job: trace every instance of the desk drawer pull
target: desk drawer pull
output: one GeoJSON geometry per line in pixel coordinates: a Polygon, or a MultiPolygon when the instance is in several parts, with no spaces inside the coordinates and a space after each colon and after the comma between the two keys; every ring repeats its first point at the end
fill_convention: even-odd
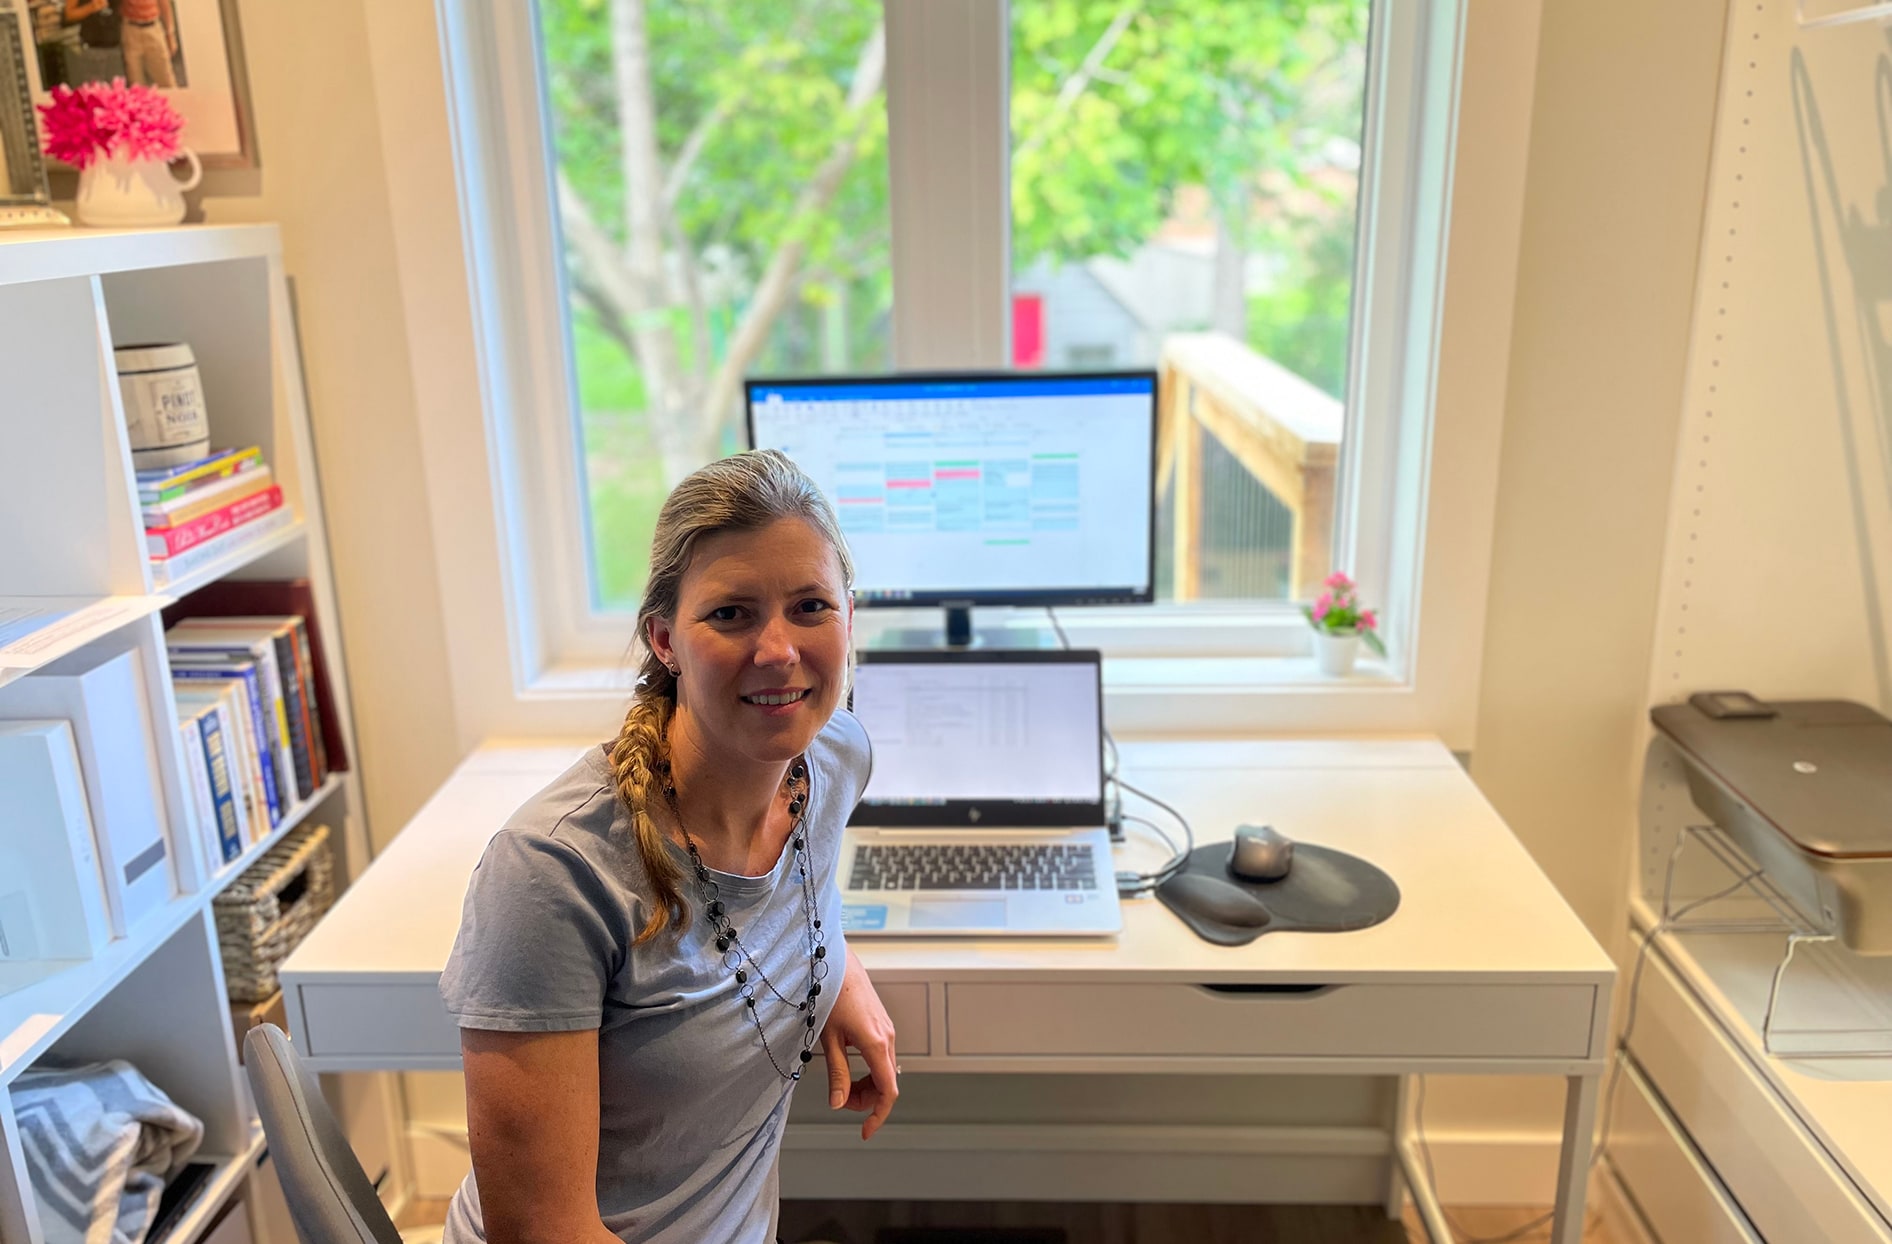
{"type": "Polygon", "coordinates": [[[1253,995],[1273,997],[1306,997],[1324,994],[1340,987],[1329,984],[1199,984],[1198,988],[1210,992],[1223,995],[1253,995]]]}

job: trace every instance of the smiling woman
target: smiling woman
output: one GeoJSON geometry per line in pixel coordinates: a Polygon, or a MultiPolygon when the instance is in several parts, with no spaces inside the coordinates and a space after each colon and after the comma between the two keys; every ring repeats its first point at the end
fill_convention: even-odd
{"type": "Polygon", "coordinates": [[[594,750],[516,813],[491,843],[474,877],[440,989],[462,1032],[473,1171],[449,1209],[446,1240],[773,1241],[777,1211],[776,1159],[791,1091],[821,1044],[827,1056],[831,1105],[865,1112],[864,1139],[880,1127],[897,1095],[893,1029],[866,975],[846,958],[836,880],[841,832],[868,779],[869,745],[860,723],[841,707],[849,676],[852,564],[831,510],[814,485],[781,454],[760,451],[722,459],[683,479],[660,510],[638,625],[642,676],[617,740],[594,750]],[[861,1051],[870,1073],[850,1085],[847,1048],[861,1051]]]}

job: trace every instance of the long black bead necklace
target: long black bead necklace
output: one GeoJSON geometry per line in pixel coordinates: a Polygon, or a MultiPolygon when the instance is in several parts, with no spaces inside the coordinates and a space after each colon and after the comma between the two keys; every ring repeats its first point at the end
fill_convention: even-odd
{"type": "Polygon", "coordinates": [[[825,938],[817,911],[815,884],[809,873],[805,834],[802,825],[811,791],[806,762],[798,757],[790,766],[785,780],[789,795],[790,839],[803,900],[804,923],[809,947],[809,979],[804,998],[792,1003],[768,977],[745,945],[721,902],[719,888],[700,858],[699,850],[684,824],[666,763],[663,791],[684,838],[696,878],[699,895],[725,968],[733,973],[744,1008],[755,1027],[768,1060],[782,1079],[799,1082],[817,1039],[815,1007],[827,973],[825,938]],[[757,981],[783,1006],[791,1006],[804,1015],[801,1050],[785,1070],[771,1047],[758,1008],[757,981]]]}

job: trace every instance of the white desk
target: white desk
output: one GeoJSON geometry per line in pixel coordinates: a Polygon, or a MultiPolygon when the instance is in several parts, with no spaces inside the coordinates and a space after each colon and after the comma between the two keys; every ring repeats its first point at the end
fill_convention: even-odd
{"type": "MultiPolygon", "coordinates": [[[[895,1018],[904,1072],[1293,1074],[1297,1075],[1552,1074],[1568,1078],[1555,1242],[1578,1244],[1600,1076],[1605,1071],[1612,963],[1441,744],[1424,738],[1375,740],[1146,742],[1122,745],[1124,776],[1190,815],[1199,841],[1229,837],[1238,821],[1267,820],[1292,837],[1352,851],[1385,869],[1402,888],[1401,909],[1380,927],[1340,934],[1271,933],[1240,949],[1205,944],[1153,899],[1126,902],[1124,932],[1116,941],[849,941],[895,1018]]],[[[458,1069],[459,1036],[436,991],[458,925],[466,878],[507,815],[572,760],[581,744],[487,747],[470,756],[283,966],[289,1023],[306,1061],[318,1071],[458,1069]]],[[[1384,1123],[1388,1209],[1396,1205],[1402,1175],[1436,1235],[1440,1217],[1408,1128],[1403,1088],[1384,1123]]]]}

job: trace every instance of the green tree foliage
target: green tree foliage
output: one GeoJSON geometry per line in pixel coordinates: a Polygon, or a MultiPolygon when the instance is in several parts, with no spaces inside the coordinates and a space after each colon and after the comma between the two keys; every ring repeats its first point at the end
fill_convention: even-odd
{"type": "Polygon", "coordinates": [[[1328,211],[1341,209],[1316,175],[1333,163],[1332,147],[1359,141],[1366,0],[1234,0],[1216,5],[1187,0],[1017,0],[1013,3],[1012,190],[1014,261],[1020,268],[1039,258],[1073,262],[1101,255],[1126,256],[1149,240],[1171,214],[1179,187],[1206,186],[1216,209],[1247,244],[1252,228],[1293,213],[1252,210],[1253,197],[1264,192],[1285,202],[1321,197],[1328,211]]]}
{"type": "MultiPolygon", "coordinates": [[[[732,442],[743,373],[887,367],[892,292],[879,0],[538,0],[585,422],[593,545],[603,604],[628,599],[642,573],[636,556],[667,483],[732,442]],[[636,135],[654,136],[656,167],[639,180],[636,135]]],[[[1012,224],[1015,266],[1131,255],[1172,218],[1179,189],[1202,186],[1233,245],[1257,256],[1279,255],[1273,289],[1249,293],[1250,342],[1334,392],[1344,371],[1357,153],[1368,0],[1012,0],[1012,224]]]]}

